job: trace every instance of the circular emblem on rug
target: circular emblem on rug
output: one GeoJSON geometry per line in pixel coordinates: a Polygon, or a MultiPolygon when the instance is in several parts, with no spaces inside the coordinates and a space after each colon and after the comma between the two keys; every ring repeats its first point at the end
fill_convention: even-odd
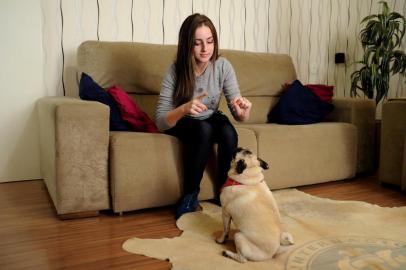
{"type": "Polygon", "coordinates": [[[406,269],[406,242],[397,241],[377,238],[355,237],[349,237],[326,238],[304,244],[293,251],[289,256],[284,269],[331,270],[345,270],[368,269],[393,269],[406,269]]]}

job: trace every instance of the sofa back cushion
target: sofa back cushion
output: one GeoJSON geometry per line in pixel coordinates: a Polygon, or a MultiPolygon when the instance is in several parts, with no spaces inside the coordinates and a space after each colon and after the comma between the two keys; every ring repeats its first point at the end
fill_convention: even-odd
{"type": "MultiPolygon", "coordinates": [[[[87,73],[100,85],[106,89],[116,84],[126,90],[146,113],[153,119],[158,96],[161,88],[161,84],[164,74],[175,58],[176,52],[176,45],[166,45],[129,42],[112,42],[86,41],[79,46],[77,55],[78,71],[87,73]]],[[[248,97],[253,103],[253,110],[250,121],[252,123],[265,123],[267,114],[274,99],[269,97],[277,97],[281,93],[283,85],[296,79],[296,74],[291,57],[283,54],[260,53],[231,50],[221,50],[220,54],[231,62],[235,70],[242,95],[248,97]]],[[[222,110],[228,112],[227,108],[222,105],[222,110]]]]}
{"type": "Polygon", "coordinates": [[[146,114],[154,121],[155,121],[155,111],[158,101],[159,96],[154,94],[154,95],[134,94],[129,94],[133,99],[146,114]]]}
{"type": "MultiPolygon", "coordinates": [[[[252,108],[251,110],[249,119],[243,123],[252,124],[258,124],[267,123],[267,115],[272,107],[276,104],[279,99],[278,97],[266,96],[244,96],[249,99],[252,104],[252,108]]],[[[219,109],[225,113],[231,121],[233,123],[238,123],[233,118],[228,108],[225,98],[221,98],[219,109]]]]}
{"type": "Polygon", "coordinates": [[[265,53],[257,53],[244,51],[230,50],[221,50],[220,52],[222,56],[229,60],[235,70],[242,95],[247,97],[260,96],[279,96],[285,83],[290,82],[296,79],[296,74],[292,60],[290,56],[285,54],[265,53]]]}
{"type": "MultiPolygon", "coordinates": [[[[85,72],[104,88],[110,87],[114,85],[118,85],[130,93],[143,94],[159,94],[163,77],[168,67],[174,61],[176,53],[176,45],[165,45],[130,42],[112,42],[86,41],[79,46],[77,56],[78,68],[78,72],[85,72]]],[[[242,94],[246,96],[272,96],[279,95],[284,83],[292,81],[297,78],[291,57],[284,54],[258,53],[233,50],[221,50],[220,54],[229,60],[235,69],[242,94]]]]}
{"type": "Polygon", "coordinates": [[[162,78],[168,66],[174,59],[176,51],[176,46],[172,45],[162,45],[141,43],[123,42],[109,42],[87,41],[79,46],[77,54],[78,72],[84,72],[88,74],[100,85],[106,89],[114,85],[118,85],[129,93],[146,94],[159,94],[162,78]]]}

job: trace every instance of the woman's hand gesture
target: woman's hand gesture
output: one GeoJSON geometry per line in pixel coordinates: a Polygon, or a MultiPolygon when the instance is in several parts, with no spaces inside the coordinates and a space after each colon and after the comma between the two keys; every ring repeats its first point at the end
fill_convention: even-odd
{"type": "Polygon", "coordinates": [[[206,92],[194,98],[190,101],[182,105],[184,114],[196,115],[208,109],[207,106],[201,101],[209,94],[206,92]]]}
{"type": "Polygon", "coordinates": [[[249,114],[252,106],[251,102],[247,99],[243,97],[239,96],[241,97],[235,97],[231,102],[235,110],[237,117],[239,121],[244,121],[248,119],[249,118],[249,114]]]}

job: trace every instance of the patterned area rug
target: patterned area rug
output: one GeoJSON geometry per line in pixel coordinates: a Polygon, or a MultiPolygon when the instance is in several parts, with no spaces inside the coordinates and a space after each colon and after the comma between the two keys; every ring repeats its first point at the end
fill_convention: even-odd
{"type": "Polygon", "coordinates": [[[271,260],[263,262],[249,262],[242,264],[222,256],[222,251],[226,249],[235,250],[233,241],[229,240],[225,245],[218,245],[214,240],[222,231],[221,208],[209,203],[202,203],[203,211],[187,214],[183,216],[177,221],[177,225],[183,232],[180,237],[159,239],[145,239],[133,238],[126,241],[122,246],[126,251],[163,260],[169,260],[172,264],[172,269],[181,270],[188,269],[192,270],[239,269],[290,269],[328,270],[341,269],[349,270],[362,269],[406,269],[406,207],[386,208],[361,202],[349,201],[337,201],[315,197],[294,189],[275,191],[274,196],[278,203],[283,221],[294,238],[295,243],[288,252],[282,254],[271,260]]]}

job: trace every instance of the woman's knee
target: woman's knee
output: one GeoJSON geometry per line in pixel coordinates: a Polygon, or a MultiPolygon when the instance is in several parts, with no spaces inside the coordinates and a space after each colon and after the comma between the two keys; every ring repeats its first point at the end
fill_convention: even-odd
{"type": "Polygon", "coordinates": [[[196,120],[198,121],[189,127],[188,137],[193,144],[203,144],[203,145],[214,142],[213,141],[213,136],[214,132],[213,128],[210,123],[208,123],[205,121],[196,120]]]}
{"type": "Polygon", "coordinates": [[[176,136],[180,138],[186,142],[192,141],[191,142],[195,143],[199,141],[204,141],[210,139],[213,135],[213,129],[210,124],[203,120],[199,120],[190,118],[183,118],[176,124],[176,136]]]}

